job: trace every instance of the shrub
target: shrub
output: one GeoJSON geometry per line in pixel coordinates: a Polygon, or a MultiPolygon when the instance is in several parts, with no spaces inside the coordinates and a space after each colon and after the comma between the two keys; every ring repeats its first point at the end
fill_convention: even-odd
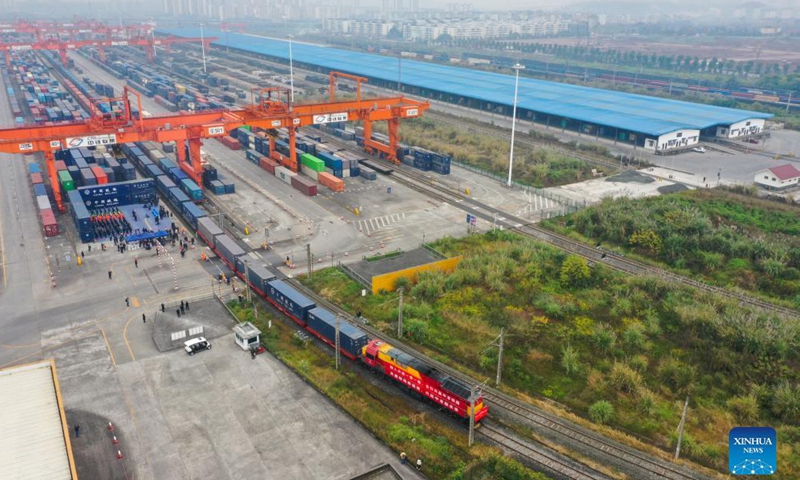
{"type": "Polygon", "coordinates": [[[663,383],[672,389],[675,393],[683,395],[691,389],[695,380],[696,375],[696,371],[695,367],[686,364],[676,359],[670,357],[662,360],[659,364],[657,371],[659,377],[663,383]]]}
{"type": "Polygon", "coordinates": [[[408,288],[411,283],[410,279],[407,277],[400,277],[395,280],[395,289],[398,289],[403,288],[405,292],[408,292],[408,288]]]}
{"type": "Polygon", "coordinates": [[[562,284],[572,286],[584,286],[591,277],[591,271],[587,263],[586,259],[577,255],[568,255],[562,265],[560,273],[560,279],[562,284]]]}
{"type": "Polygon", "coordinates": [[[620,391],[632,393],[635,393],[642,384],[643,380],[641,374],[634,370],[624,363],[616,362],[612,368],[608,378],[611,386],[620,391]]]}
{"type": "Polygon", "coordinates": [[[617,334],[609,325],[600,323],[595,327],[592,339],[594,343],[601,352],[607,353],[612,351],[616,343],[617,334]]]}
{"type": "Polygon", "coordinates": [[[579,352],[574,349],[571,345],[568,345],[562,349],[561,365],[569,377],[577,373],[580,369],[579,352]]]}
{"type": "Polygon", "coordinates": [[[657,398],[653,392],[646,388],[639,388],[638,393],[638,398],[636,406],[637,410],[643,414],[647,416],[651,415],[654,411],[656,406],[657,398]]]}
{"type": "Polygon", "coordinates": [[[792,385],[784,381],[774,389],[772,400],[772,413],[777,417],[788,423],[795,424],[800,424],[800,385],[792,385]]]}
{"type": "Polygon", "coordinates": [[[603,400],[596,402],[589,407],[588,412],[590,419],[596,423],[603,424],[609,423],[614,418],[614,407],[610,402],[603,400]]]}
{"type": "Polygon", "coordinates": [[[751,394],[746,396],[741,396],[729,399],[726,403],[727,407],[737,421],[741,424],[753,424],[759,419],[759,407],[758,400],[755,395],[751,394]]]}
{"type": "Polygon", "coordinates": [[[639,351],[644,349],[646,344],[647,339],[642,325],[638,323],[633,323],[627,328],[623,334],[623,341],[629,349],[639,351]]]}

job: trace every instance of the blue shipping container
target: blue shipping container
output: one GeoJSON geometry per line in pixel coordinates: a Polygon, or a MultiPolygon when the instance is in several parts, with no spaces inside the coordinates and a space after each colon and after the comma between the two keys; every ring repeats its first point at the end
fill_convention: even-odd
{"type": "Polygon", "coordinates": [[[28,172],[31,173],[41,173],[41,170],[39,164],[35,163],[32,163],[28,164],[28,172]]]}
{"type": "Polygon", "coordinates": [[[33,187],[34,195],[37,196],[46,196],[47,194],[45,186],[42,184],[34,184],[33,187]]]}
{"type": "Polygon", "coordinates": [[[179,209],[182,204],[191,200],[186,194],[177,187],[173,187],[168,190],[168,197],[171,202],[179,209]]]}
{"type": "MultiPolygon", "coordinates": [[[[317,333],[332,346],[335,346],[336,318],[334,314],[322,308],[313,308],[308,313],[308,327],[317,333]]],[[[361,330],[344,321],[340,321],[339,330],[340,345],[342,349],[354,357],[359,356],[361,350],[368,342],[367,335],[361,330]]]]}
{"type": "Polygon", "coordinates": [[[297,321],[305,326],[307,319],[307,315],[308,311],[315,307],[315,303],[289,286],[281,280],[275,280],[268,283],[267,294],[268,298],[291,315],[297,321]]]}
{"type": "Polygon", "coordinates": [[[161,175],[156,178],[156,189],[164,195],[168,195],[169,189],[176,187],[176,185],[170,178],[165,175],[161,175]]]}
{"type": "Polygon", "coordinates": [[[181,187],[184,192],[194,201],[200,201],[204,199],[202,189],[192,180],[187,178],[182,180],[181,181],[181,187]]]}
{"type": "Polygon", "coordinates": [[[206,213],[204,212],[196,205],[190,201],[189,202],[185,202],[181,205],[183,214],[193,229],[197,229],[197,220],[206,216],[206,213]]]}

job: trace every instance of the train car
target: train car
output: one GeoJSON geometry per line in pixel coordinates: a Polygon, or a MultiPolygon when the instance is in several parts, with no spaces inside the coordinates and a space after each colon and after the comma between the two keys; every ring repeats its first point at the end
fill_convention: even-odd
{"type": "Polygon", "coordinates": [[[281,280],[275,280],[268,283],[267,292],[267,300],[282,312],[302,326],[306,328],[308,311],[316,307],[315,303],[303,295],[292,288],[281,280]]]}
{"type": "MultiPolygon", "coordinates": [[[[470,418],[470,388],[459,380],[451,377],[446,374],[381,340],[371,340],[362,350],[362,359],[367,365],[451,411],[462,418],[470,418]]],[[[482,396],[478,395],[474,398],[475,412],[475,421],[478,422],[487,415],[488,409],[482,396]]]]}
{"type": "MultiPolygon", "coordinates": [[[[327,344],[335,348],[336,344],[336,338],[335,334],[336,326],[336,315],[323,308],[317,307],[308,311],[307,316],[307,329],[327,344]]],[[[367,336],[363,331],[344,321],[339,321],[339,341],[341,353],[352,360],[358,360],[361,356],[362,349],[365,348],[369,340],[367,336]]]]}

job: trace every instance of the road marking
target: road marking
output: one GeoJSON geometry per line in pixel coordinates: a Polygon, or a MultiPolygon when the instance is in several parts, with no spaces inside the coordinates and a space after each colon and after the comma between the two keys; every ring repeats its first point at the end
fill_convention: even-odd
{"type": "Polygon", "coordinates": [[[41,351],[31,353],[18,358],[5,364],[0,365],[0,369],[1,369],[14,364],[22,360],[44,352],[56,349],[70,343],[77,342],[77,341],[91,336],[96,334],[96,332],[92,332],[84,335],[67,340],[61,343],[44,348],[41,349],[41,351]]]}
{"type": "Polygon", "coordinates": [[[133,353],[132,349],[127,337],[127,332],[130,322],[138,315],[133,315],[126,323],[123,332],[123,338],[126,345],[128,349],[132,361],[135,361],[135,357],[133,353]]]}
{"type": "Polygon", "coordinates": [[[116,368],[117,364],[114,355],[106,335],[103,329],[99,328],[102,335],[106,344],[108,352],[109,352],[112,363],[116,368]]]}
{"type": "Polygon", "coordinates": [[[132,307],[134,308],[138,308],[140,305],[140,303],[137,297],[130,297],[130,302],[132,307]]]}

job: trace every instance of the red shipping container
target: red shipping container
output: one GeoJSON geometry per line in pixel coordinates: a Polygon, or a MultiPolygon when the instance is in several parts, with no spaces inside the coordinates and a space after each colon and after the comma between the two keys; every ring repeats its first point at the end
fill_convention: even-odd
{"type": "Polygon", "coordinates": [[[55,236],[59,234],[58,226],[53,212],[51,209],[46,209],[41,211],[41,216],[44,229],[45,235],[49,237],[55,236]]]}
{"type": "Polygon", "coordinates": [[[260,167],[268,172],[273,175],[275,174],[275,167],[278,166],[274,161],[266,157],[262,157],[259,161],[260,167]]]}
{"type": "Polygon", "coordinates": [[[67,166],[65,162],[62,160],[57,160],[55,161],[56,169],[57,171],[66,170],[67,170],[67,166]]]}
{"type": "Polygon", "coordinates": [[[43,178],[41,173],[31,173],[30,176],[32,185],[33,184],[42,184],[43,182],[43,178]]]}
{"type": "Polygon", "coordinates": [[[108,177],[104,171],[102,167],[93,166],[91,169],[97,180],[98,185],[104,184],[108,184],[108,177]]]}
{"type": "Polygon", "coordinates": [[[219,137],[220,140],[224,145],[233,150],[239,150],[241,149],[241,145],[239,141],[235,139],[230,136],[226,135],[226,136],[219,137]]]}
{"type": "Polygon", "coordinates": [[[317,187],[316,183],[311,180],[306,178],[299,175],[291,177],[291,183],[292,187],[308,196],[312,197],[317,195],[317,187]]]}

